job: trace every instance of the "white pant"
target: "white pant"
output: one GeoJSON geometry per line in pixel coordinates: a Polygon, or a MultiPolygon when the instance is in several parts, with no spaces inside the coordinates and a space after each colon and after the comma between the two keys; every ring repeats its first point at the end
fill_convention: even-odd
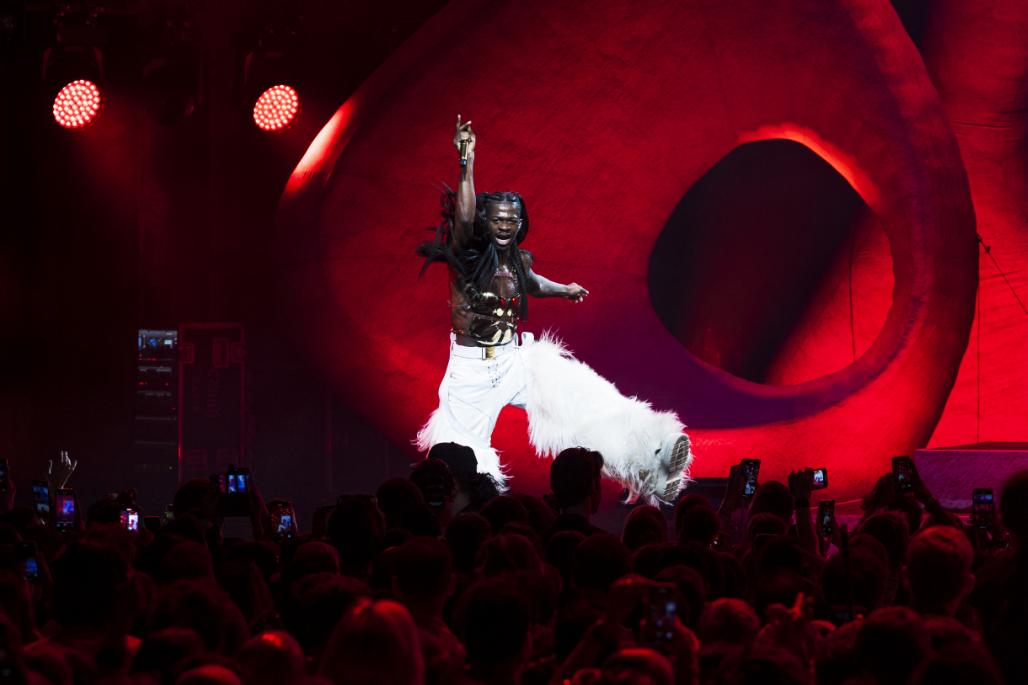
{"type": "Polygon", "coordinates": [[[662,486],[659,452],[667,439],[681,434],[684,427],[673,412],[655,412],[648,403],[622,395],[615,386],[571,355],[558,340],[546,335],[536,341],[530,333],[521,334],[521,341],[492,348],[458,346],[452,333],[449,363],[439,389],[439,406],[419,433],[415,444],[425,452],[437,443],[452,442],[472,447],[478,460],[478,472],[491,474],[503,489],[507,478],[498,454],[491,446],[491,436],[500,412],[507,404],[527,410],[531,442],[540,455],[553,457],[565,448],[580,446],[599,451],[605,459],[604,473],[628,486],[632,497],[653,495],[662,486]]]}
{"type": "Polygon", "coordinates": [[[426,447],[442,442],[453,442],[472,447],[476,453],[479,472],[491,474],[502,486],[505,475],[497,454],[491,447],[491,437],[501,410],[508,405],[526,409],[528,375],[520,345],[531,344],[531,334],[523,334],[522,340],[491,348],[461,346],[456,343],[455,335],[451,333],[449,364],[438,390],[439,402],[437,429],[433,432],[431,444],[426,447]]]}

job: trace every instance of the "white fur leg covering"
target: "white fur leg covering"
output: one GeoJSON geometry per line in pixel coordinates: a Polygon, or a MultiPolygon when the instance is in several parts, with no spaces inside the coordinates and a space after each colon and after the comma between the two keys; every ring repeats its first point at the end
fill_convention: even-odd
{"type": "Polygon", "coordinates": [[[630,501],[642,497],[652,500],[657,496],[656,489],[663,488],[661,459],[658,453],[669,435],[682,434],[684,425],[673,411],[655,411],[648,402],[622,395],[612,383],[572,356],[558,339],[546,332],[539,340],[526,346],[524,352],[529,378],[526,410],[528,415],[531,442],[540,455],[552,457],[566,448],[580,446],[601,452],[605,460],[604,473],[628,487],[630,501]]]}
{"type": "Polygon", "coordinates": [[[414,442],[420,451],[426,452],[433,446],[440,443],[451,442],[471,447],[474,451],[478,462],[477,472],[488,474],[494,478],[500,491],[507,492],[505,469],[501,465],[499,456],[495,449],[472,434],[455,428],[454,423],[449,417],[446,409],[441,406],[434,411],[424,426],[420,429],[414,442]]]}

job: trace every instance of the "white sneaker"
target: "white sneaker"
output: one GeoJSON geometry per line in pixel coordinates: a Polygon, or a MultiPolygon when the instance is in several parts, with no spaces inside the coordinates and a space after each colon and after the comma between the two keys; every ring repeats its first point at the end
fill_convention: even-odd
{"type": "Polygon", "coordinates": [[[693,460],[690,437],[683,433],[670,435],[665,441],[659,453],[660,461],[664,471],[662,489],[659,480],[655,492],[656,496],[666,502],[673,502],[681,490],[688,481],[688,470],[693,460]]]}

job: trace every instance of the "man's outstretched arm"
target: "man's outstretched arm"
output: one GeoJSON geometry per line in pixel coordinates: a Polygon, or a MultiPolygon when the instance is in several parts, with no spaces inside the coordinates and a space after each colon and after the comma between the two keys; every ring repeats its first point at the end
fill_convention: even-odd
{"type": "Polygon", "coordinates": [[[562,297],[574,302],[581,302],[589,295],[589,291],[583,287],[575,283],[565,285],[550,280],[537,274],[529,266],[527,270],[528,288],[529,294],[536,297],[562,297]]]}
{"type": "Polygon", "coordinates": [[[461,166],[460,177],[456,194],[456,205],[454,235],[454,247],[459,250],[464,248],[472,238],[476,206],[476,198],[473,179],[474,155],[476,138],[471,128],[471,120],[463,123],[458,113],[455,135],[453,141],[459,152],[462,140],[467,142],[467,161],[466,166],[461,166]]]}

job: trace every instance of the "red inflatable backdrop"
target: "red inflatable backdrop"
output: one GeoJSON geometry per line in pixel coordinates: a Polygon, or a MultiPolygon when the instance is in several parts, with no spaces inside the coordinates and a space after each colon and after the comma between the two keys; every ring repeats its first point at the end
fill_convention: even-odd
{"type": "MultiPolygon", "coordinates": [[[[436,404],[436,389],[448,359],[446,268],[434,265],[423,279],[413,250],[438,220],[438,189],[457,180],[455,153],[449,141],[457,112],[472,120],[478,134],[477,189],[519,191],[525,196],[533,227],[524,247],[536,254],[536,270],[558,281],[579,281],[593,292],[585,304],[534,299],[526,330],[555,329],[577,355],[625,391],[679,412],[695,441],[695,476],[718,476],[741,457],[759,455],[770,478],[802,465],[827,465],[836,497],[855,493],[888,467],[889,458],[930,443],[1017,438],[1028,403],[1028,364],[1021,345],[1028,319],[977,244],[975,221],[1017,290],[1028,254],[1025,238],[1025,154],[1023,77],[1028,55],[1020,42],[1028,12],[1016,2],[998,3],[988,19],[961,17],[959,3],[943,3],[921,27],[923,58],[891,4],[880,0],[715,2],[671,0],[647,3],[456,0],[430,21],[342,106],[315,139],[287,185],[279,213],[282,304],[310,353],[353,408],[399,443],[408,443],[436,404]],[[981,317],[973,327],[981,267],[981,317]]],[[[549,467],[528,448],[524,414],[508,408],[494,436],[521,490],[543,491],[549,467]]]]}

